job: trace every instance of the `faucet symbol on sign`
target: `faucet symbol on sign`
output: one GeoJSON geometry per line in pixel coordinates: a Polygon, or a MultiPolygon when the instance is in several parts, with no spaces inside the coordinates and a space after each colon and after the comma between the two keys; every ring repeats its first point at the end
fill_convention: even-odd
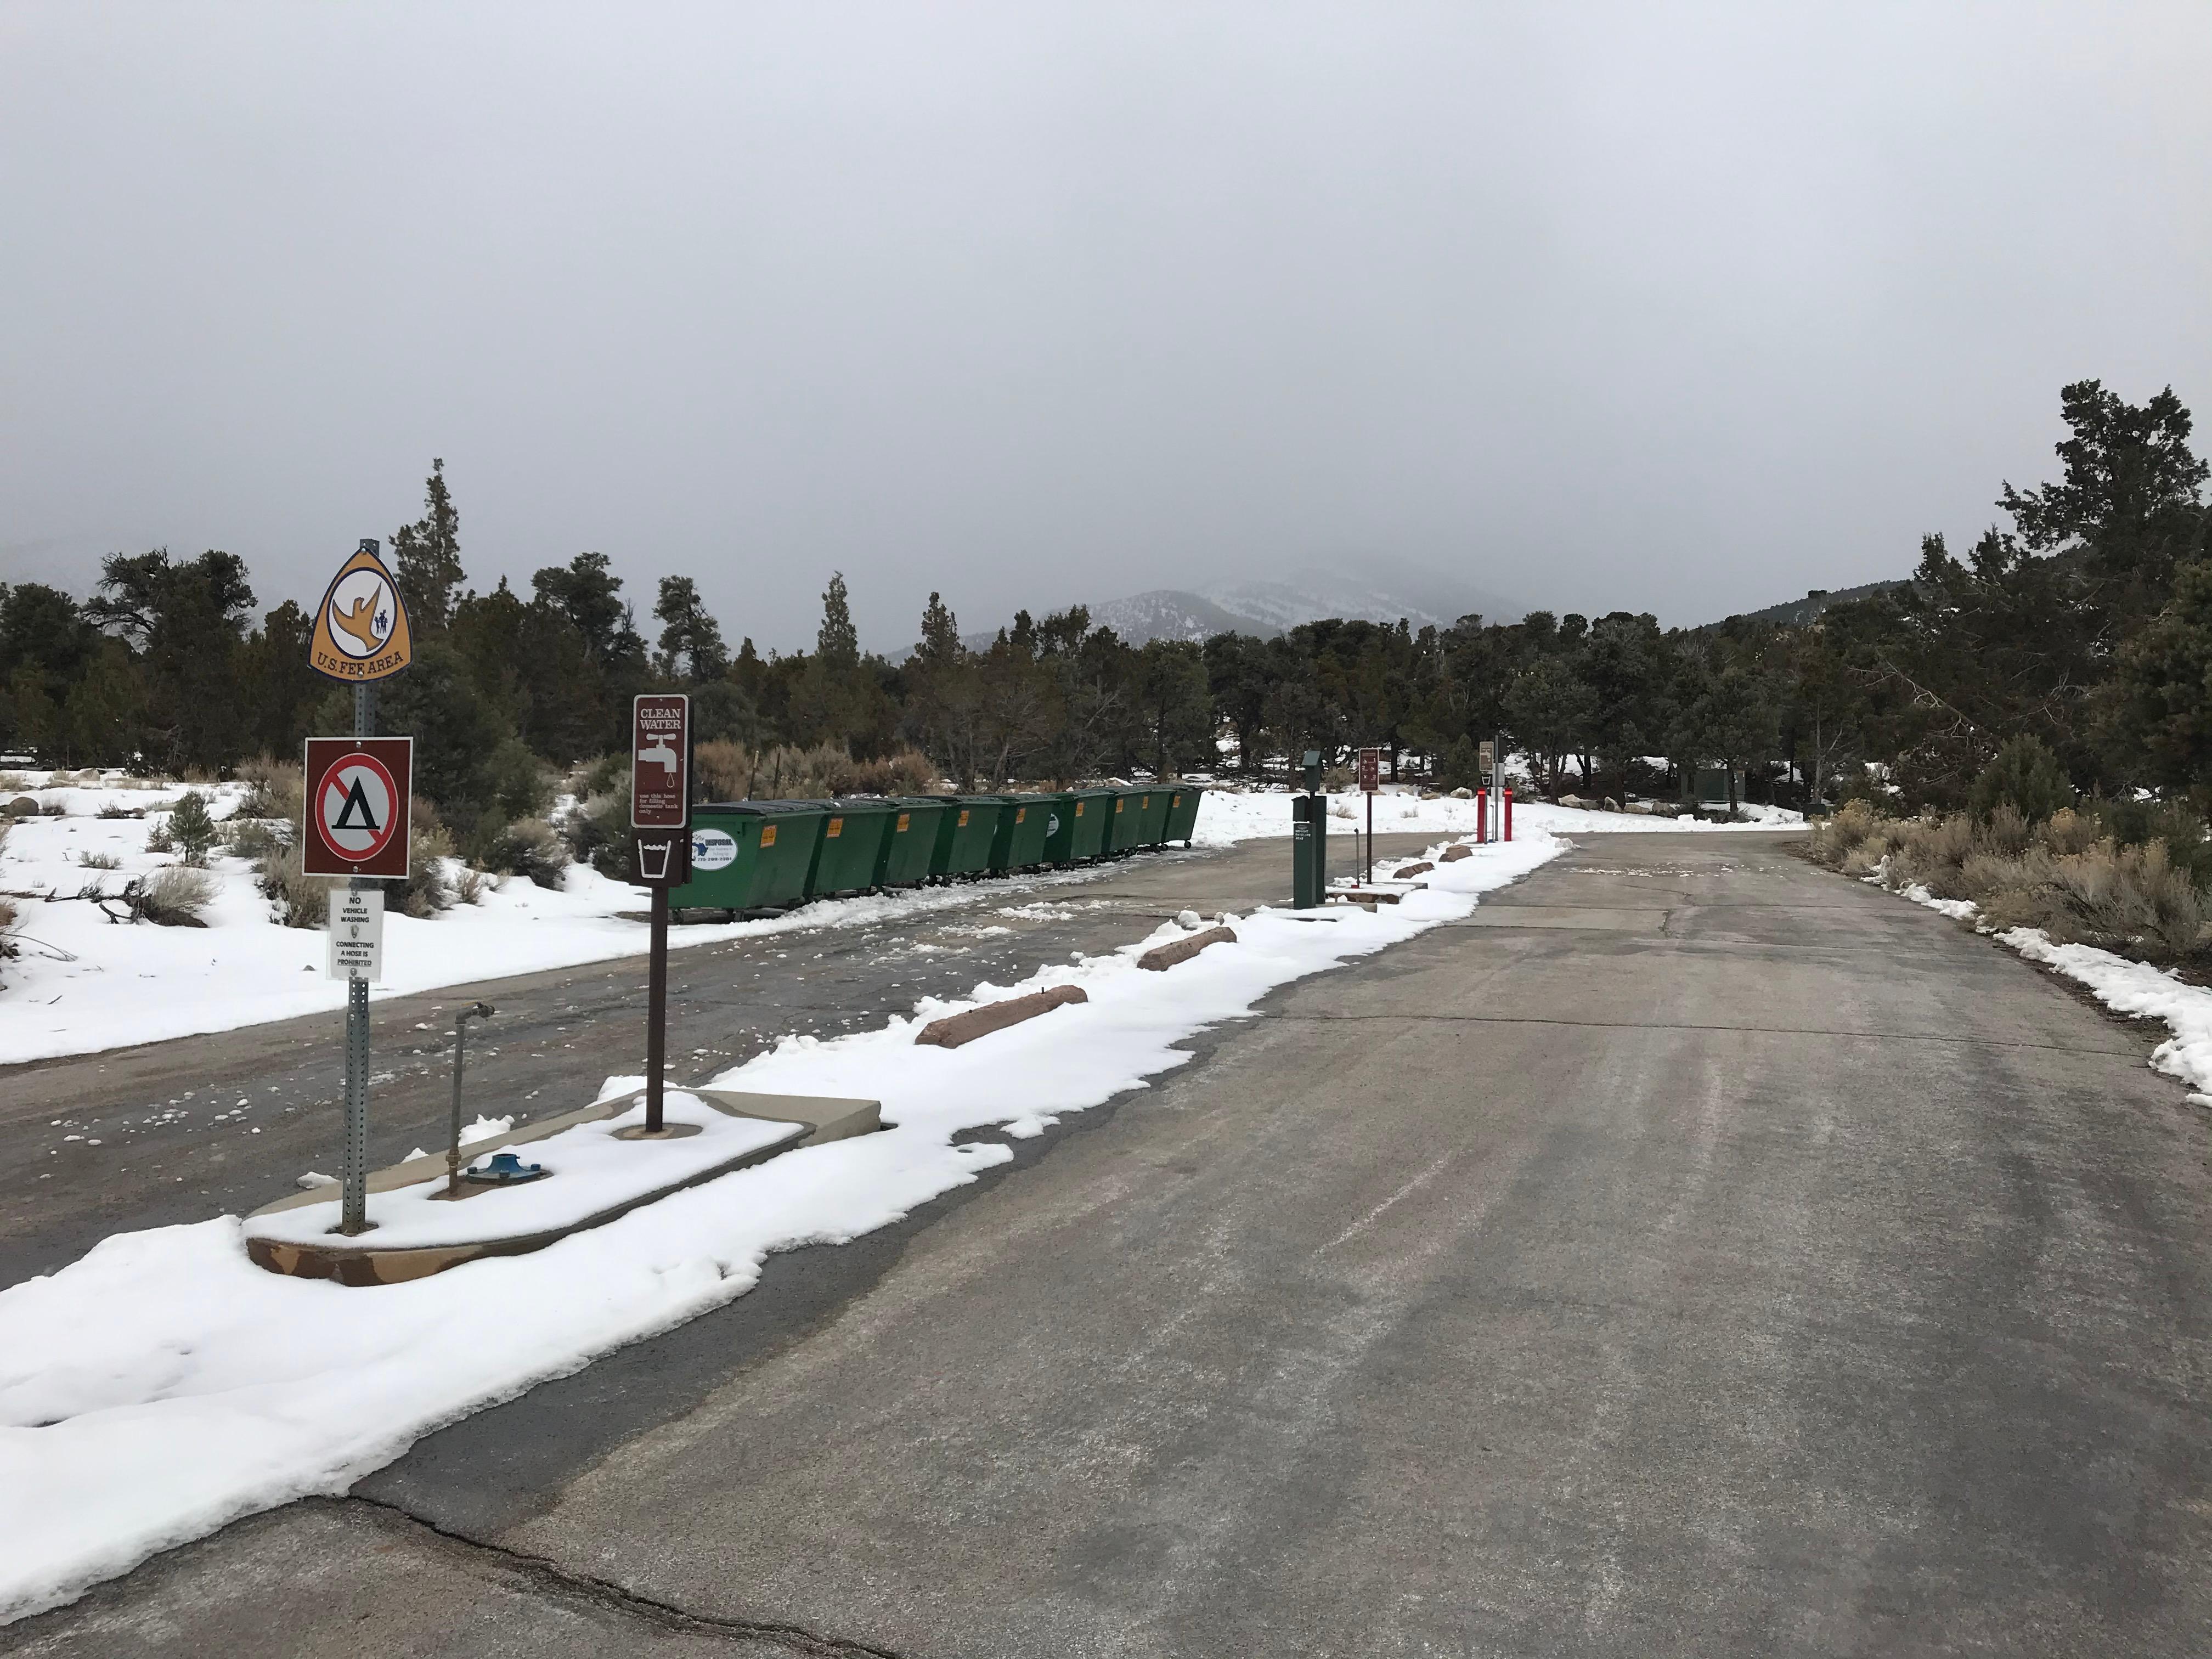
{"type": "Polygon", "coordinates": [[[672,779],[678,770],[679,762],[676,752],[666,738],[655,738],[652,743],[637,749],[636,757],[640,763],[652,762],[661,765],[672,779]]]}

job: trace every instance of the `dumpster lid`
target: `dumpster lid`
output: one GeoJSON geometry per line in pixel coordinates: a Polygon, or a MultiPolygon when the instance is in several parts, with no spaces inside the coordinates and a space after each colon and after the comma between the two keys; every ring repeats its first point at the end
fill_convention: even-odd
{"type": "Polygon", "coordinates": [[[748,800],[718,803],[704,803],[694,807],[693,811],[708,811],[767,816],[796,812],[823,813],[835,809],[836,803],[825,800],[794,799],[748,800]]]}

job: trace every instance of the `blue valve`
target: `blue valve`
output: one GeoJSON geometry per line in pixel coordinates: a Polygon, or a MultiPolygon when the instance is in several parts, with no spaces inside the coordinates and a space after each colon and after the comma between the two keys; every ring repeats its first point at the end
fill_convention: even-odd
{"type": "Polygon", "coordinates": [[[487,1164],[470,1168],[466,1178],[470,1180],[502,1184],[519,1184],[544,1177],[548,1173],[540,1164],[522,1163],[518,1155],[510,1151],[494,1153],[487,1164]]]}

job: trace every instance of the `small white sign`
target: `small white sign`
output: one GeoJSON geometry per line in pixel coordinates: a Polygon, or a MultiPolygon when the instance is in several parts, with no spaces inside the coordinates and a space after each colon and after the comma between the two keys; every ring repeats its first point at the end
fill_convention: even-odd
{"type": "Polygon", "coordinates": [[[330,977],[376,981],[380,976],[385,895],[380,888],[354,891],[337,887],[329,894],[328,970],[330,977]]]}
{"type": "Polygon", "coordinates": [[[726,832],[713,829],[696,829],[691,832],[691,866],[694,872],[719,870],[735,863],[738,849],[735,839],[726,832]]]}

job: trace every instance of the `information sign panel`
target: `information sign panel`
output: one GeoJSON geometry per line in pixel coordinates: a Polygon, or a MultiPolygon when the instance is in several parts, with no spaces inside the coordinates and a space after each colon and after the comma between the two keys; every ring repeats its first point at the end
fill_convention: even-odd
{"type": "Polygon", "coordinates": [[[327,929],[329,977],[374,981],[380,980],[385,895],[380,887],[356,890],[336,889],[330,893],[327,929]]]}
{"type": "Polygon", "coordinates": [[[1379,789],[1382,757],[1382,750],[1377,747],[1363,747],[1358,751],[1358,777],[1359,790],[1371,794],[1379,789]]]}
{"type": "Polygon", "coordinates": [[[632,829],[682,830],[688,828],[690,817],[690,742],[688,696],[681,694],[643,694],[634,697],[632,829]]]}
{"type": "Polygon", "coordinates": [[[305,820],[301,842],[304,873],[313,876],[403,879],[407,876],[410,847],[412,738],[307,738],[304,769],[305,820]]]}

